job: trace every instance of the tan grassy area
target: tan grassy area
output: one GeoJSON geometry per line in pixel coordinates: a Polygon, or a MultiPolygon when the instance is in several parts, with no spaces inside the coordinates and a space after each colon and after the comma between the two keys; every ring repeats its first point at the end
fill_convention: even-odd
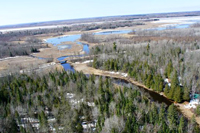
{"type": "Polygon", "coordinates": [[[57,47],[50,44],[49,45],[50,48],[43,48],[39,50],[41,52],[37,53],[31,54],[38,57],[49,58],[53,58],[55,62],[57,58],[63,56],[75,54],[81,53],[82,49],[82,46],[78,44],[71,42],[66,43],[69,44],[72,46],[70,49],[59,50],[57,47]]]}
{"type": "Polygon", "coordinates": [[[6,75],[10,73],[20,72],[29,72],[34,71],[40,73],[45,73],[50,71],[54,71],[55,69],[59,70],[63,70],[62,64],[58,63],[50,65],[48,65],[52,63],[47,63],[46,60],[42,60],[40,59],[27,56],[18,56],[20,57],[9,58],[4,60],[0,60],[0,77],[4,75],[6,75]]]}
{"type": "Polygon", "coordinates": [[[9,58],[8,58],[0,60],[0,70],[1,70],[0,72],[3,73],[10,73],[19,71],[23,69],[34,68],[38,66],[38,65],[45,64],[46,62],[46,61],[35,58],[34,58],[27,56],[17,56],[19,57],[9,58]]]}
{"type": "Polygon", "coordinates": [[[11,58],[7,58],[0,60],[0,68],[6,69],[7,68],[10,66],[16,67],[17,65],[20,69],[21,68],[29,67],[35,64],[39,64],[37,65],[42,64],[46,62],[43,60],[39,60],[41,59],[34,58],[27,56],[19,56],[17,57],[11,58]]]}

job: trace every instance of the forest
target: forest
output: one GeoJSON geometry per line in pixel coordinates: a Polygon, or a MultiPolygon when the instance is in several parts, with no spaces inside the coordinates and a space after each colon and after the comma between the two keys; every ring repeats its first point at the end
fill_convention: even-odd
{"type": "Polygon", "coordinates": [[[194,132],[198,133],[200,130],[194,119],[189,121],[181,115],[173,104],[168,107],[167,105],[153,102],[134,85],[124,86],[114,84],[113,79],[91,75],[87,76],[80,72],[55,71],[47,74],[26,74],[9,76],[0,79],[0,107],[1,112],[0,121],[0,132],[4,133],[11,132],[13,133],[18,132],[26,133],[27,132],[54,132],[52,131],[61,132],[91,132],[116,133],[121,132],[125,133],[134,132],[142,132],[146,133],[155,132],[181,133],[188,132],[194,132]]]}

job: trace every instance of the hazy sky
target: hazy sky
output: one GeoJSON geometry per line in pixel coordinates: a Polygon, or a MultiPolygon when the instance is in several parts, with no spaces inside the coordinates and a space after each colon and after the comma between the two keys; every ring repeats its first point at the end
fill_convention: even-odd
{"type": "Polygon", "coordinates": [[[44,21],[55,20],[72,19],[77,18],[94,17],[102,16],[125,15],[137,14],[154,13],[166,12],[189,11],[195,11],[200,10],[200,0],[0,0],[0,25],[16,24],[21,23],[35,22],[44,21]]]}

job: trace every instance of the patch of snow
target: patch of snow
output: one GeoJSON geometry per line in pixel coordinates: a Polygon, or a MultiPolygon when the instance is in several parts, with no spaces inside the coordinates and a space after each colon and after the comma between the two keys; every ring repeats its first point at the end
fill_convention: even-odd
{"type": "Polygon", "coordinates": [[[192,108],[196,108],[197,105],[200,104],[199,99],[193,99],[195,100],[191,100],[189,104],[183,106],[186,108],[190,108],[188,109],[192,108]]]}
{"type": "Polygon", "coordinates": [[[60,127],[57,129],[62,130],[64,129],[64,127],[60,127]]]}
{"type": "Polygon", "coordinates": [[[40,125],[39,123],[36,123],[32,124],[32,127],[34,127],[38,129],[39,129],[40,125]]]}
{"type": "Polygon", "coordinates": [[[70,99],[74,97],[74,94],[72,93],[67,93],[67,98],[71,98],[70,99]]]}
{"type": "Polygon", "coordinates": [[[192,17],[181,17],[167,18],[160,18],[159,21],[155,21],[151,23],[175,23],[184,24],[188,24],[191,23],[189,24],[195,23],[190,21],[191,20],[196,20],[196,21],[200,20],[200,17],[199,16],[196,16],[192,17]]]}
{"type": "Polygon", "coordinates": [[[120,73],[125,77],[127,77],[129,75],[126,73],[120,73]]]}
{"type": "Polygon", "coordinates": [[[168,83],[169,88],[171,85],[171,83],[168,83]]]}
{"type": "Polygon", "coordinates": [[[164,82],[169,83],[169,79],[167,77],[166,79],[165,77],[164,82]]]}
{"type": "Polygon", "coordinates": [[[87,102],[88,106],[93,106],[94,107],[95,106],[94,102],[87,102]]]}
{"type": "Polygon", "coordinates": [[[84,101],[84,99],[79,100],[73,99],[71,99],[70,102],[74,105],[78,104],[79,103],[84,101]]]}
{"type": "Polygon", "coordinates": [[[88,60],[81,63],[85,64],[89,63],[94,61],[93,60],[88,60]]]}
{"type": "Polygon", "coordinates": [[[57,120],[55,118],[51,118],[47,120],[49,121],[47,122],[53,122],[57,120]]]}
{"type": "Polygon", "coordinates": [[[124,77],[127,77],[129,75],[126,73],[117,72],[111,71],[105,71],[111,74],[116,74],[120,75],[124,77]]]}

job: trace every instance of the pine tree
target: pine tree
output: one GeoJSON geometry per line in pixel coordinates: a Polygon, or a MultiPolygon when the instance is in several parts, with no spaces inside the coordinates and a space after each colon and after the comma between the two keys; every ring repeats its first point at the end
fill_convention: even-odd
{"type": "Polygon", "coordinates": [[[10,117],[11,120],[10,127],[9,131],[10,130],[9,132],[12,133],[17,133],[18,132],[18,128],[16,120],[15,121],[14,117],[10,117]]]}
{"type": "Polygon", "coordinates": [[[151,74],[149,74],[146,82],[146,85],[149,89],[151,87],[152,83],[152,81],[153,79],[151,74]]]}
{"type": "Polygon", "coordinates": [[[169,92],[169,87],[167,83],[165,86],[164,92],[165,96],[169,97],[168,96],[169,92]]]}
{"type": "Polygon", "coordinates": [[[164,122],[165,116],[165,110],[164,103],[162,103],[160,108],[159,115],[159,122],[162,123],[164,122]]]}
{"type": "Polygon", "coordinates": [[[190,94],[189,90],[186,86],[185,84],[183,94],[183,100],[188,101],[190,100],[190,94]]]}
{"type": "Polygon", "coordinates": [[[177,86],[179,86],[179,82],[177,72],[175,69],[174,74],[171,81],[171,88],[176,89],[177,86]]]}
{"type": "Polygon", "coordinates": [[[76,128],[76,132],[78,133],[82,133],[83,132],[83,128],[81,124],[82,123],[78,123],[76,128]]]}
{"type": "Polygon", "coordinates": [[[117,71],[118,71],[118,65],[116,60],[114,63],[114,70],[117,71]]]}
{"type": "Polygon", "coordinates": [[[38,118],[39,116],[40,127],[41,125],[42,130],[46,128],[48,123],[47,118],[43,110],[39,115],[38,118]]]}
{"type": "Polygon", "coordinates": [[[150,44],[148,42],[146,49],[149,54],[150,47],[150,44]]]}
{"type": "Polygon", "coordinates": [[[175,100],[175,98],[176,98],[176,100],[180,101],[181,100],[180,95],[181,95],[181,90],[178,89],[178,87],[181,87],[179,86],[179,80],[178,79],[177,71],[175,69],[174,74],[171,82],[171,88],[169,93],[169,98],[175,100]],[[176,98],[177,97],[176,95],[178,95],[178,98],[176,98]],[[177,92],[177,90],[179,91],[177,92]],[[174,93],[176,93],[176,95],[174,93]]]}
{"type": "Polygon", "coordinates": [[[93,67],[96,68],[97,68],[97,58],[95,57],[93,61],[93,67]]]}
{"type": "Polygon", "coordinates": [[[173,68],[172,61],[170,60],[165,70],[165,76],[169,78],[173,70],[173,68]]]}
{"type": "Polygon", "coordinates": [[[196,109],[196,115],[198,115],[199,117],[200,113],[200,105],[198,105],[196,109]]]}
{"type": "Polygon", "coordinates": [[[173,97],[174,99],[174,88],[170,88],[169,90],[168,97],[169,99],[173,99],[174,101],[173,97]]]}
{"type": "Polygon", "coordinates": [[[175,128],[176,124],[177,116],[177,112],[175,108],[174,104],[173,104],[169,106],[168,111],[167,118],[169,123],[169,127],[171,131],[172,130],[175,128]]]}
{"type": "Polygon", "coordinates": [[[163,82],[160,82],[158,87],[158,91],[161,92],[163,91],[163,82]]]}
{"type": "Polygon", "coordinates": [[[10,57],[13,57],[13,55],[11,51],[10,53],[10,57]]]}
{"type": "Polygon", "coordinates": [[[183,133],[184,131],[185,124],[184,119],[182,116],[180,119],[178,130],[179,133],[183,133]]]}
{"type": "Polygon", "coordinates": [[[115,41],[113,44],[113,49],[115,52],[117,48],[116,43],[115,41]]]}
{"type": "Polygon", "coordinates": [[[180,86],[178,86],[175,91],[174,98],[175,101],[177,102],[181,102],[182,100],[181,95],[182,97],[181,93],[181,89],[180,86]]]}

